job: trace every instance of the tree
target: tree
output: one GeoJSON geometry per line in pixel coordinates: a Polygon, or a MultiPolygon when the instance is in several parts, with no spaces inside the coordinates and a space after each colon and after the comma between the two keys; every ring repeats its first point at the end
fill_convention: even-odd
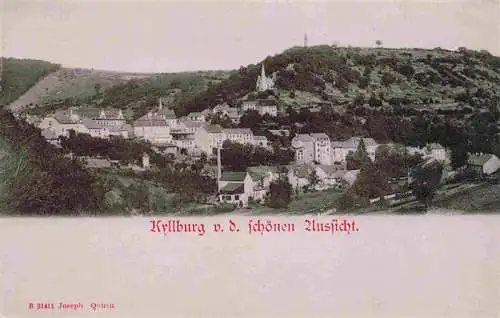
{"type": "Polygon", "coordinates": [[[411,174],[412,180],[410,184],[410,188],[415,196],[424,205],[426,211],[430,205],[439,186],[441,180],[443,168],[441,164],[435,161],[429,163],[425,163],[417,167],[413,170],[411,174]]]}
{"type": "Polygon", "coordinates": [[[451,147],[451,156],[450,161],[451,159],[451,165],[453,169],[457,169],[460,168],[466,164],[468,159],[468,155],[466,146],[464,144],[460,143],[451,147]]]}
{"type": "Polygon", "coordinates": [[[320,181],[320,180],[317,174],[316,170],[312,170],[309,176],[309,182],[310,188],[314,189],[314,188],[320,181]]]}
{"type": "Polygon", "coordinates": [[[370,164],[372,163],[367,151],[365,143],[363,138],[361,138],[356,151],[353,156],[353,160],[358,164],[360,168],[366,164],[370,164]]]}
{"type": "Polygon", "coordinates": [[[267,205],[272,208],[286,208],[291,201],[292,194],[293,190],[292,187],[287,178],[282,178],[270,184],[270,192],[266,202],[267,205]]]}
{"type": "Polygon", "coordinates": [[[382,44],[382,41],[381,40],[377,40],[376,43],[376,44],[379,48],[382,44]]]}

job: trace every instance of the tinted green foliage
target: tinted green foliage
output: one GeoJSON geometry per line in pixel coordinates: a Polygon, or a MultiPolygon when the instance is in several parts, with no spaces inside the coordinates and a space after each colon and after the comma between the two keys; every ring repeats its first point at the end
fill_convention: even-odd
{"type": "Polygon", "coordinates": [[[31,87],[36,84],[39,80],[48,74],[55,71],[61,67],[59,65],[43,61],[35,60],[23,59],[5,58],[1,57],[0,65],[3,67],[0,71],[0,107],[5,106],[14,101],[27,91],[31,87]]]}
{"type": "Polygon", "coordinates": [[[17,120],[12,114],[6,111],[0,111],[0,137],[8,141],[15,152],[22,153],[27,157],[28,165],[9,184],[10,200],[9,204],[12,209],[25,215],[36,214],[48,215],[69,214],[77,214],[83,210],[90,211],[98,209],[103,199],[103,193],[95,183],[94,177],[85,170],[78,161],[65,157],[61,151],[45,141],[41,134],[39,129],[32,126],[21,120],[17,120]]]}

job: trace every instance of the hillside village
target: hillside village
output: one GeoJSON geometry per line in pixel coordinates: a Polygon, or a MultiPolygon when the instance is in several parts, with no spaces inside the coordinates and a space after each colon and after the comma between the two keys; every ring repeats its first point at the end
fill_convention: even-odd
{"type": "MultiPolygon", "coordinates": [[[[129,124],[120,109],[95,109],[89,110],[73,109],[56,111],[54,115],[43,118],[37,125],[48,142],[58,145],[60,136],[68,136],[71,130],[78,134],[88,134],[93,137],[100,138],[121,137],[126,139],[133,138],[149,142],[162,154],[183,155],[198,157],[203,153],[209,157],[217,158],[217,149],[222,149],[226,139],[232,143],[249,144],[269,150],[273,150],[267,136],[255,135],[250,128],[223,128],[219,125],[211,124],[210,119],[215,115],[229,117],[234,124],[238,124],[241,117],[250,110],[256,111],[261,115],[277,116],[279,110],[275,100],[269,99],[241,100],[241,108],[234,108],[223,103],[199,112],[193,112],[185,116],[177,118],[174,111],[163,106],[162,99],[159,99],[157,108],[129,124]]],[[[352,137],[344,141],[334,141],[324,132],[307,134],[297,134],[290,138],[290,149],[294,154],[294,160],[288,167],[287,179],[295,191],[300,191],[311,185],[311,175],[318,179],[312,187],[317,190],[353,185],[360,170],[356,169],[349,170],[346,164],[348,156],[354,154],[362,143],[370,159],[374,162],[378,147],[384,145],[392,148],[395,144],[379,144],[372,138],[352,137]]],[[[246,207],[250,201],[264,202],[271,183],[279,179],[278,166],[265,166],[258,169],[248,168],[247,172],[223,171],[219,163],[217,176],[219,201],[246,207]]],[[[406,147],[406,151],[411,155],[420,155],[425,159],[432,159],[444,163],[448,158],[445,148],[437,143],[433,143],[421,148],[413,147],[406,147]]],[[[274,80],[266,75],[264,65],[256,81],[257,93],[274,89],[274,80]]],[[[151,166],[146,155],[143,162],[144,168],[151,166]]],[[[37,121],[32,116],[29,121],[37,121]]],[[[280,134],[290,133],[281,130],[280,134]]]]}
{"type": "MultiPolygon", "coordinates": [[[[258,205],[282,209],[311,197],[321,198],[322,206],[313,203],[302,206],[302,210],[353,209],[381,203],[385,206],[413,202],[418,194],[412,186],[419,178],[418,169],[436,165],[443,167],[432,193],[440,186],[446,194],[458,184],[462,190],[478,180],[496,180],[500,166],[498,155],[498,87],[500,82],[495,59],[486,53],[461,49],[457,52],[392,50],[388,59],[384,49],[368,50],[319,46],[312,48],[293,48],[255,65],[244,67],[191,98],[172,100],[170,92],[181,84],[168,84],[168,88],[149,90],[132,81],[107,88],[81,104],[69,103],[22,107],[15,101],[14,115],[39,129],[41,137],[68,158],[79,158],[99,181],[106,196],[132,197],[149,201],[141,186],[158,187],[156,196],[175,193],[175,201],[259,209],[258,205]],[[139,106],[128,103],[140,96],[142,91],[148,94],[139,106]],[[118,178],[126,183],[116,192],[112,185],[118,178]],[[478,68],[460,68],[465,61],[478,68]],[[401,75],[389,78],[390,68],[401,75]],[[461,86],[465,80],[468,85],[464,92],[461,86]],[[439,74],[428,68],[438,69],[439,74]]],[[[423,188],[429,181],[421,179],[423,188]]]]}

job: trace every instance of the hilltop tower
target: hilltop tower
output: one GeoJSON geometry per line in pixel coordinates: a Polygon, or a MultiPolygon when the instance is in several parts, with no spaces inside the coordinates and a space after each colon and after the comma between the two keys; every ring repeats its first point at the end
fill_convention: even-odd
{"type": "Polygon", "coordinates": [[[306,32],[304,35],[304,47],[307,47],[308,43],[308,39],[307,34],[306,32]]]}
{"type": "Polygon", "coordinates": [[[259,91],[264,91],[275,88],[274,87],[274,80],[271,78],[266,76],[265,71],[264,63],[262,63],[261,73],[262,74],[258,76],[256,83],[256,90],[259,91]]]}

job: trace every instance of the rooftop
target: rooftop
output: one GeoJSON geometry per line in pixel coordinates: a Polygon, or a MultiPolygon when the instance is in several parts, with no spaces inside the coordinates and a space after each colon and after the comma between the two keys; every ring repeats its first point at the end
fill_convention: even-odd
{"type": "Polygon", "coordinates": [[[243,182],[247,174],[246,172],[234,172],[227,171],[223,172],[220,180],[222,181],[243,182]]]}
{"type": "Polygon", "coordinates": [[[470,155],[468,159],[468,163],[472,165],[482,166],[492,158],[495,156],[492,154],[487,154],[477,155],[473,154],[475,155],[470,155]]]}
{"type": "Polygon", "coordinates": [[[220,190],[220,193],[231,194],[240,194],[244,192],[244,184],[242,183],[230,183],[226,185],[220,190]]]}

